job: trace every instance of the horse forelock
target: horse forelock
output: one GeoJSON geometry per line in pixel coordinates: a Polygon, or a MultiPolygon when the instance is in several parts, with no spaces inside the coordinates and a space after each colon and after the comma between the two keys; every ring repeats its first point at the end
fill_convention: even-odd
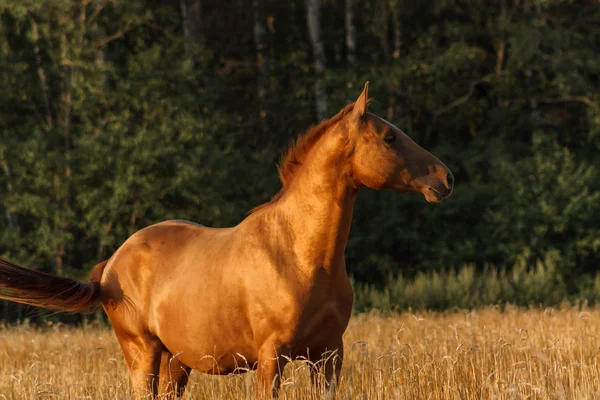
{"type": "Polygon", "coordinates": [[[323,121],[318,124],[313,126],[303,135],[299,136],[284,154],[281,161],[278,166],[279,175],[282,183],[282,189],[268,202],[258,206],[251,210],[251,214],[269,205],[277,202],[283,195],[303,165],[308,155],[319,140],[327,132],[336,124],[342,120],[348,113],[354,109],[355,102],[346,106],[337,114],[331,118],[323,121]]]}

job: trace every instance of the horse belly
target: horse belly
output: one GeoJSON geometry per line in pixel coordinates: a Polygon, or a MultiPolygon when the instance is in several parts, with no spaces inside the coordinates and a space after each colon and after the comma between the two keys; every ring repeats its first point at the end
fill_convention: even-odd
{"type": "Polygon", "coordinates": [[[177,359],[191,368],[199,372],[218,375],[234,373],[243,373],[254,369],[257,359],[252,353],[252,351],[246,348],[239,348],[231,347],[227,349],[216,347],[211,351],[205,344],[199,344],[194,347],[194,343],[186,344],[179,340],[177,343],[164,343],[172,354],[177,354],[177,359]],[[176,353],[170,348],[179,349],[176,353]]]}
{"type": "Polygon", "coordinates": [[[242,332],[245,328],[239,327],[235,330],[223,326],[219,330],[219,323],[212,325],[204,325],[196,327],[196,325],[181,325],[173,331],[162,328],[158,336],[167,349],[186,365],[200,372],[215,374],[224,374],[235,372],[239,369],[252,369],[257,359],[257,352],[251,342],[246,339],[248,335],[242,332]]]}
{"type": "Polygon", "coordinates": [[[157,335],[171,354],[179,354],[178,359],[195,370],[211,374],[224,374],[243,371],[252,368],[258,356],[253,341],[253,333],[237,294],[231,293],[227,296],[216,296],[217,293],[229,293],[213,289],[205,288],[194,290],[190,293],[184,287],[179,290],[172,290],[156,308],[156,320],[154,324],[157,335]]]}

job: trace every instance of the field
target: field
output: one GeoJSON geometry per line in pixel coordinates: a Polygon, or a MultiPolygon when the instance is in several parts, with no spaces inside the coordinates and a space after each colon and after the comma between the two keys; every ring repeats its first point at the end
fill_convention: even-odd
{"type": "MultiPolygon", "coordinates": [[[[583,399],[600,397],[600,309],[578,309],[567,307],[528,310],[511,307],[503,309],[490,307],[474,311],[455,311],[443,313],[406,313],[393,315],[361,314],[353,317],[345,336],[346,358],[336,399],[473,399],[478,398],[523,399],[528,398],[583,399]]],[[[51,327],[43,329],[21,326],[3,329],[0,333],[0,398],[13,399],[123,399],[129,397],[129,386],[125,364],[113,334],[108,328],[89,326],[77,329],[61,327],[51,327]]],[[[210,377],[192,373],[185,399],[234,399],[253,398],[255,373],[223,377],[210,377]]],[[[297,361],[285,369],[282,399],[318,398],[309,383],[307,364],[297,361]]]]}

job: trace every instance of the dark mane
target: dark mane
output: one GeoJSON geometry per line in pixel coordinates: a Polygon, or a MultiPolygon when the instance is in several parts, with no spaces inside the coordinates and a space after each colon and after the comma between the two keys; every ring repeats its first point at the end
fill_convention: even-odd
{"type": "Polygon", "coordinates": [[[281,190],[268,202],[258,206],[251,210],[251,214],[267,206],[276,202],[282,197],[286,190],[290,185],[297,173],[301,168],[306,158],[311,150],[322,136],[334,125],[343,119],[344,116],[354,108],[354,103],[345,106],[338,114],[331,118],[311,127],[306,133],[298,138],[294,144],[289,147],[278,167],[279,174],[282,185],[281,190]]]}

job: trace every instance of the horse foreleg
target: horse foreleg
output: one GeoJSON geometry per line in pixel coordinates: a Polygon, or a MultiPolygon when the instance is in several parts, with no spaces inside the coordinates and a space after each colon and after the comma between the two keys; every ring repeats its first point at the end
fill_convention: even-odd
{"type": "Polygon", "coordinates": [[[316,356],[320,356],[320,359],[314,361],[311,367],[311,378],[316,391],[320,393],[322,388],[320,384],[321,377],[324,378],[324,388],[326,393],[325,398],[332,399],[335,397],[335,393],[339,379],[343,362],[343,346],[341,339],[336,344],[324,350],[324,351],[315,353],[316,356]]]}
{"type": "Polygon", "coordinates": [[[191,369],[181,362],[168,351],[163,352],[160,370],[160,382],[159,389],[161,394],[167,396],[167,398],[177,398],[182,397],[186,387],[191,369]]]}
{"type": "Polygon", "coordinates": [[[288,360],[284,357],[282,357],[282,349],[272,345],[264,345],[259,352],[257,372],[257,399],[266,399],[277,398],[283,371],[288,360]]]}

